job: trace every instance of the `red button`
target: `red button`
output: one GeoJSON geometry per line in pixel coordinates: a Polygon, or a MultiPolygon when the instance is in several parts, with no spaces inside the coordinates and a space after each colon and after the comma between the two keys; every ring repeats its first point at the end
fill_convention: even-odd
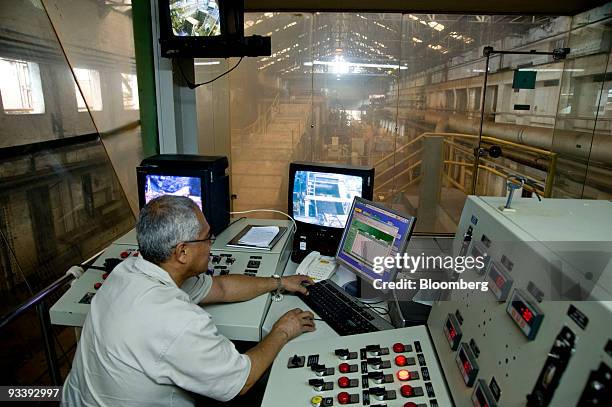
{"type": "Polygon", "coordinates": [[[104,273],[102,276],[103,279],[105,280],[109,275],[109,273],[104,273]]]}
{"type": "Polygon", "coordinates": [[[350,365],[347,363],[341,363],[339,366],[339,371],[342,373],[348,373],[350,370],[350,365]]]}
{"type": "Polygon", "coordinates": [[[120,257],[123,259],[127,258],[129,256],[129,252],[125,251],[124,251],[120,253],[120,257]]]}
{"type": "Polygon", "coordinates": [[[94,288],[97,290],[101,287],[102,283],[98,282],[94,284],[94,288]]]}
{"type": "Polygon", "coordinates": [[[397,372],[397,378],[401,381],[406,381],[410,379],[410,372],[406,370],[402,369],[397,372]]]}
{"type": "Polygon", "coordinates": [[[344,388],[349,387],[350,383],[350,379],[344,376],[343,376],[338,379],[338,383],[339,387],[344,388]]]}
{"type": "Polygon", "coordinates": [[[400,389],[401,394],[405,397],[409,397],[413,395],[413,387],[409,385],[402,385],[400,389]]]}
{"type": "Polygon", "coordinates": [[[408,402],[404,404],[404,407],[417,407],[417,404],[413,402],[408,402]]]}
{"type": "Polygon", "coordinates": [[[393,351],[396,353],[400,353],[405,351],[405,347],[404,344],[400,343],[395,343],[393,346],[393,351]]]}
{"type": "Polygon", "coordinates": [[[402,355],[399,355],[395,357],[395,364],[398,366],[406,366],[407,364],[407,359],[406,357],[402,355]]]}
{"type": "Polygon", "coordinates": [[[345,404],[349,403],[350,399],[350,397],[349,393],[345,392],[340,392],[337,397],[340,404],[345,404]]]}

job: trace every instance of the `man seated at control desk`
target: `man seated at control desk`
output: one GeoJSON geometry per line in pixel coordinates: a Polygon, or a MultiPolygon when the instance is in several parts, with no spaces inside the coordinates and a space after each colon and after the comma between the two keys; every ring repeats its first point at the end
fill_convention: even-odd
{"type": "Polygon", "coordinates": [[[219,334],[211,316],[197,304],[244,301],[277,289],[279,284],[287,291],[308,294],[302,284],[309,280],[304,276],[294,276],[278,279],[232,275],[213,277],[206,275],[212,240],[209,225],[198,206],[189,198],[174,196],[162,196],[151,201],[141,210],[136,228],[140,256],[127,259],[117,266],[93,299],[78,345],[71,371],[62,390],[62,405],[155,406],[187,406],[195,404],[190,392],[222,401],[227,401],[248,391],[269,367],[280,350],[287,342],[305,332],[314,330],[313,314],[298,309],[291,310],[282,316],[263,340],[244,354],[239,353],[232,342],[219,334]]]}

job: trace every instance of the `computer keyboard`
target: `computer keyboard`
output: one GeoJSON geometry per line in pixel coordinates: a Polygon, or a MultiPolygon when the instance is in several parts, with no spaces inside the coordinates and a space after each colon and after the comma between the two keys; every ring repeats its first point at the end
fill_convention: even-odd
{"type": "Polygon", "coordinates": [[[300,298],[324,321],[341,336],[351,335],[390,329],[394,329],[394,326],[373,311],[369,309],[362,303],[348,295],[341,287],[329,280],[324,280],[308,286],[309,295],[300,295],[300,298]]]}

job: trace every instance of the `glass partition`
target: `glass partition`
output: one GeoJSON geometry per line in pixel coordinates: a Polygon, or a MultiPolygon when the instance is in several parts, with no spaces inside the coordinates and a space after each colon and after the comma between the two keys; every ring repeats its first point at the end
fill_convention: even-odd
{"type": "MultiPolygon", "coordinates": [[[[201,143],[210,143],[211,138],[202,138],[206,131],[225,132],[232,146],[226,146],[216,134],[213,141],[231,153],[233,204],[235,210],[266,208],[286,210],[287,163],[299,159],[323,162],[375,166],[375,199],[419,217],[416,232],[437,234],[454,233],[467,194],[505,196],[507,177],[514,175],[525,178],[531,186],[524,187],[525,196],[607,197],[609,192],[607,159],[609,106],[608,47],[610,5],[573,18],[550,16],[365,13],[246,13],[245,33],[272,36],[273,56],[246,59],[224,80],[220,79],[197,98],[200,121],[201,143]],[[545,55],[493,55],[490,59],[486,89],[484,85],[485,60],[482,53],[485,46],[504,51],[549,51],[564,47],[572,48],[568,60],[557,60],[545,55]],[[474,149],[477,145],[483,100],[484,104],[482,152],[474,185],[474,149]],[[515,75],[533,78],[533,87],[514,87],[515,75]],[[216,102],[229,105],[229,114],[217,111],[216,102]]],[[[221,73],[238,62],[233,59],[226,66],[222,60],[213,73],[221,73]]]]}
{"type": "Polygon", "coordinates": [[[77,117],[82,120],[93,122],[99,134],[132,209],[135,214],[138,210],[138,201],[135,169],[143,159],[139,110],[134,100],[138,99],[131,5],[129,1],[106,2],[102,4],[94,0],[78,1],[56,0],[45,0],[44,5],[77,82],[74,93],[77,103],[77,117]]]}
{"type": "MultiPolygon", "coordinates": [[[[138,110],[123,110],[121,73],[133,73],[133,47],[122,48],[132,36],[130,6],[118,8],[119,3],[101,3],[94,1],[65,1],[43,2],[34,0],[22,2],[4,2],[0,4],[0,112],[0,314],[4,316],[32,295],[66,273],[68,268],[85,261],[134,226],[134,215],[117,174],[136,173],[130,162],[139,160],[138,110]],[[125,170],[115,168],[108,154],[119,151],[125,155],[125,170]],[[73,71],[64,50],[71,54],[73,71]],[[104,134],[104,144],[100,139],[100,131],[104,134]]],[[[0,337],[1,383],[5,385],[49,384],[36,314],[33,309],[3,329],[0,337]]],[[[73,329],[54,327],[53,338],[63,374],[67,372],[76,341],[73,329]]],[[[49,307],[63,292],[58,292],[46,301],[49,307]]],[[[128,189],[136,191],[135,184],[128,189]]]]}

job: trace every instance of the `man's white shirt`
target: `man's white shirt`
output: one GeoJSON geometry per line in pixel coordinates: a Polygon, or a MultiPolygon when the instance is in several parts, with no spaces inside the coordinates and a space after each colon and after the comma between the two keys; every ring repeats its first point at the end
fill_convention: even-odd
{"type": "Polygon", "coordinates": [[[243,387],[250,372],[251,359],[237,351],[231,341],[219,334],[209,314],[197,304],[210,292],[212,278],[204,274],[190,279],[179,289],[165,270],[139,257],[130,257],[116,267],[93,298],[90,311],[85,321],[71,370],[62,390],[62,405],[89,406],[97,405],[118,406],[190,406],[194,403],[190,392],[225,401],[234,398],[243,387]]]}

